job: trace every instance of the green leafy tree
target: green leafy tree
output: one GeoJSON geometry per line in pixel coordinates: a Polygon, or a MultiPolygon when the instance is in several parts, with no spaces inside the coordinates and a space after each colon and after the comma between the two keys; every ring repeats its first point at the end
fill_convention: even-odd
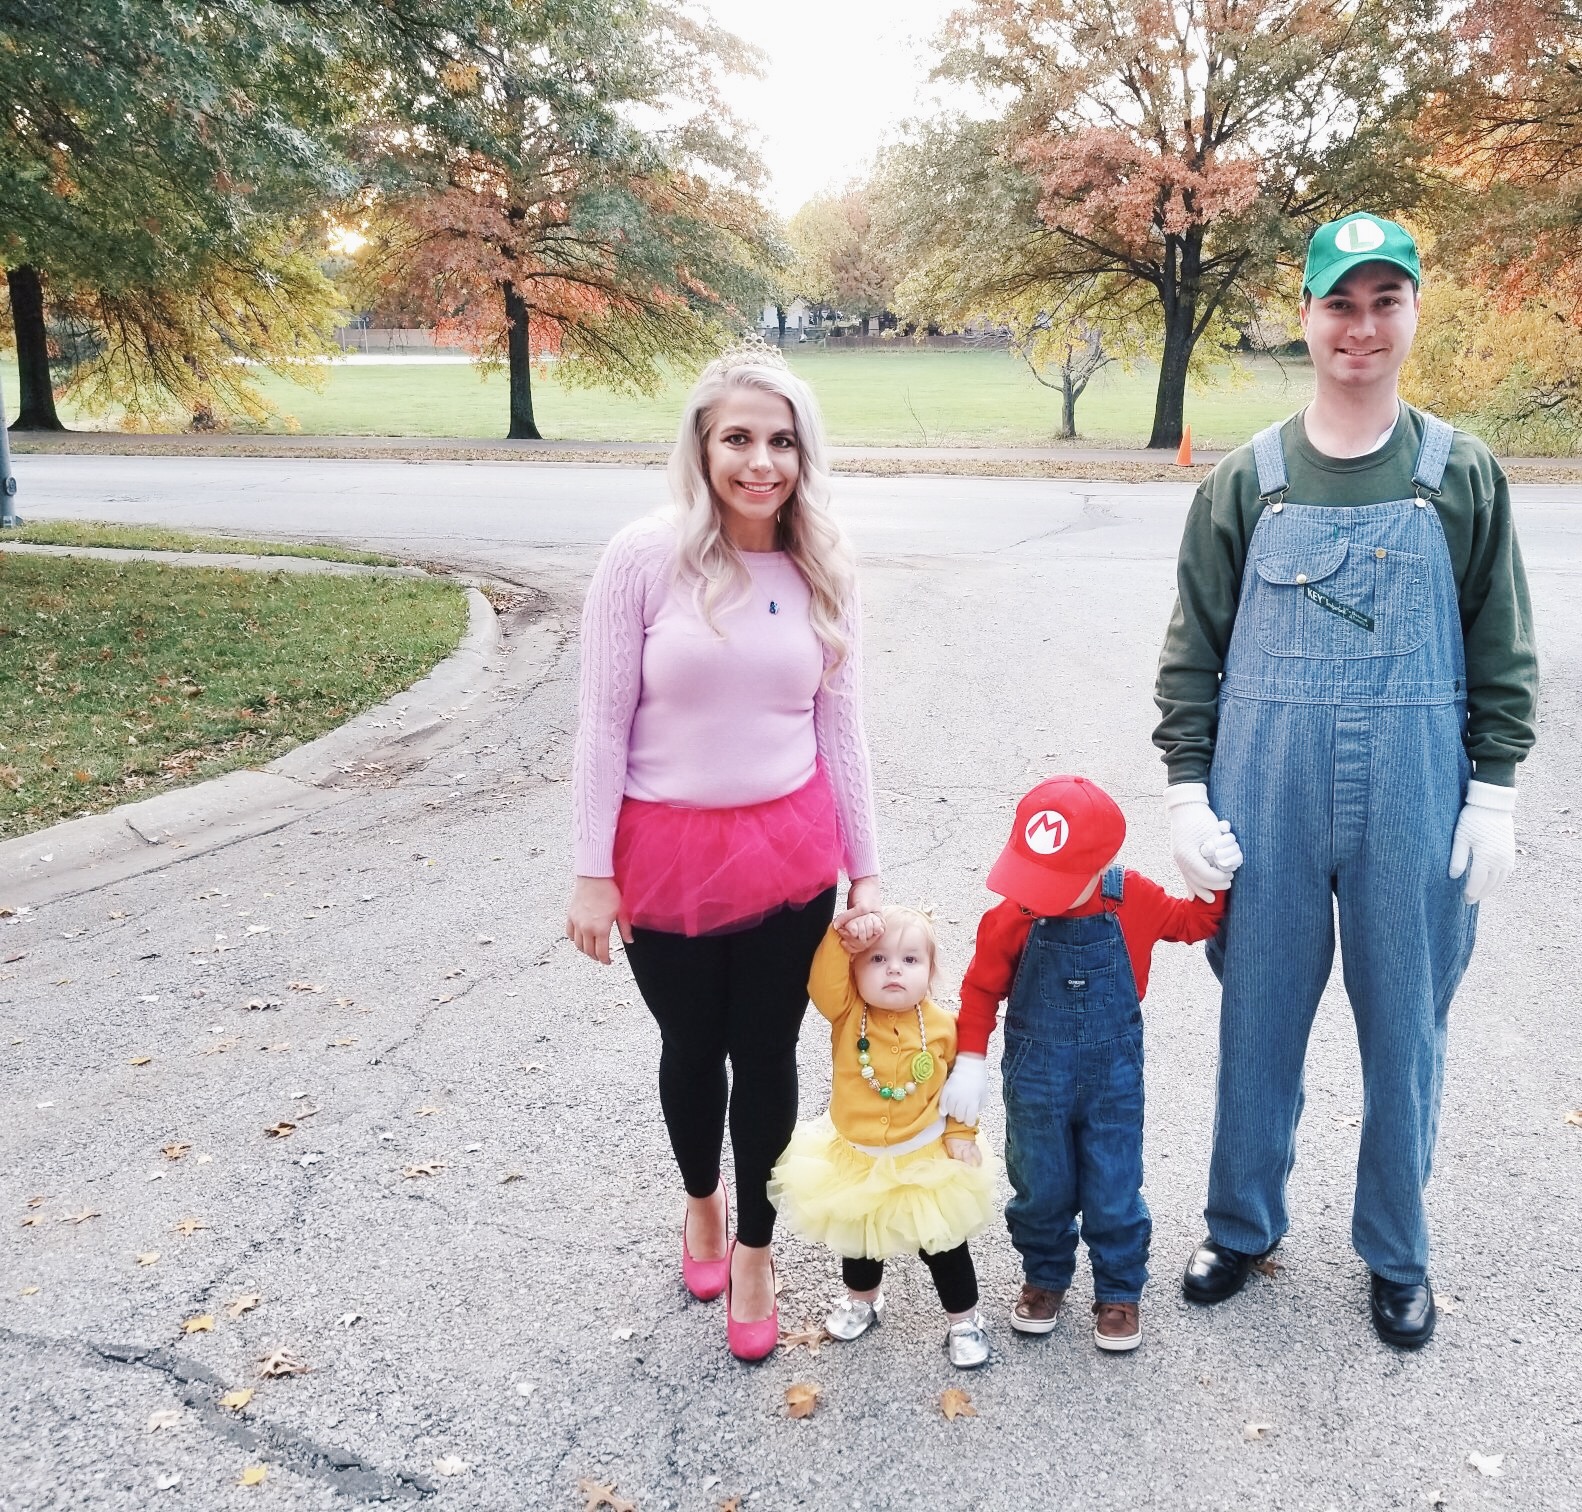
{"type": "MultiPolygon", "coordinates": [[[[351,153],[370,119],[434,96],[433,81],[462,45],[516,0],[259,0],[0,0],[0,246],[22,379],[20,428],[58,428],[50,375],[50,325],[87,332],[91,360],[67,373],[80,400],[150,422],[185,413],[210,417],[217,406],[263,412],[243,358],[299,378],[311,372],[299,359],[325,350],[335,296],[319,269],[325,218],[360,184],[351,153]]],[[[431,129],[454,130],[461,124],[443,96],[426,111],[431,129]]]]}
{"type": "Polygon", "coordinates": [[[1174,447],[1181,437],[1186,382],[1195,349],[1217,324],[1242,317],[1282,264],[1296,263],[1313,224],[1363,206],[1388,212],[1412,204],[1421,193],[1423,148],[1407,129],[1444,69],[1439,7],[1431,0],[1209,0],[1205,3],[1160,4],[1155,0],[972,0],[948,25],[939,76],[980,89],[999,109],[994,145],[1002,161],[1032,175],[1038,182],[1037,218],[1050,236],[1038,247],[1043,278],[1065,287],[1103,280],[1126,299],[1138,292],[1156,306],[1160,373],[1149,446],[1174,447]]]}
{"type": "Polygon", "coordinates": [[[816,306],[835,308],[848,318],[861,319],[865,335],[872,320],[888,311],[894,303],[895,267],[874,222],[867,186],[854,184],[838,194],[819,195],[799,209],[788,224],[786,236],[794,258],[784,278],[790,294],[816,306]]]}
{"type": "Polygon", "coordinates": [[[769,228],[753,193],[760,172],[717,93],[722,71],[752,66],[745,47],[662,0],[561,0],[554,4],[514,6],[439,76],[436,105],[466,112],[460,129],[430,126],[421,107],[415,132],[396,116],[376,147],[402,179],[371,198],[364,229],[370,239],[358,285],[374,299],[393,289],[436,321],[437,334],[509,369],[509,437],[538,438],[531,383],[534,366],[552,361],[564,381],[652,391],[667,359],[697,359],[717,347],[721,324],[740,326],[746,310],[768,293],[769,228]]]}

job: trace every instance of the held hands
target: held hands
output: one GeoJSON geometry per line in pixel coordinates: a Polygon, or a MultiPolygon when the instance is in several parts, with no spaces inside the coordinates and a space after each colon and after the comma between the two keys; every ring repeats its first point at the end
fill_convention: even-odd
{"type": "Polygon", "coordinates": [[[1462,895],[1469,905],[1486,899],[1510,874],[1515,860],[1514,806],[1516,789],[1471,780],[1468,785],[1465,802],[1455,827],[1448,876],[1453,879],[1466,876],[1462,895]]]}
{"type": "Polygon", "coordinates": [[[619,890],[613,879],[579,876],[575,880],[567,918],[565,933],[579,951],[602,964],[610,964],[610,933],[612,926],[618,927],[622,941],[629,944],[632,938],[630,923],[625,915],[619,890]]]}
{"type": "Polygon", "coordinates": [[[962,1123],[975,1126],[979,1120],[986,1097],[988,1079],[985,1058],[981,1055],[963,1052],[958,1055],[939,1097],[939,1110],[962,1123]]]}
{"type": "Polygon", "coordinates": [[[842,944],[848,952],[854,954],[881,936],[884,928],[883,921],[878,911],[881,907],[882,897],[878,876],[852,879],[847,898],[847,908],[836,914],[832,922],[838,933],[842,944]]]}
{"type": "Polygon", "coordinates": [[[1231,875],[1242,863],[1242,853],[1228,822],[1219,819],[1208,802],[1206,783],[1179,783],[1167,787],[1165,801],[1170,820],[1173,857],[1190,891],[1204,902],[1212,901],[1213,894],[1227,889],[1231,883],[1231,875]]]}
{"type": "Polygon", "coordinates": [[[975,1140],[959,1135],[946,1138],[944,1142],[948,1157],[973,1167],[979,1167],[982,1163],[982,1153],[975,1140]]]}

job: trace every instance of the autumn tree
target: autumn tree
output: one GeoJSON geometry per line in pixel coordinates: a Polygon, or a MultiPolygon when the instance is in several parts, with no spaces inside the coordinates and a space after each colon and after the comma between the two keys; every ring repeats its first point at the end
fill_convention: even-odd
{"type": "Polygon", "coordinates": [[[1076,406],[1092,379],[1112,362],[1130,362],[1141,355],[1157,326],[1153,304],[1112,277],[1083,273],[1068,278],[1059,264],[1056,237],[1037,215],[1040,193],[1037,179],[997,150],[999,131],[993,123],[944,116],[916,127],[910,139],[888,149],[877,162],[872,186],[876,234],[905,272],[894,292],[895,312],[910,322],[961,327],[984,325],[1006,332],[1010,353],[1026,363],[1037,382],[1060,393],[1059,437],[1076,437],[1076,406]]]}
{"type": "Polygon", "coordinates": [[[107,398],[117,373],[137,375],[115,398],[145,412],[175,404],[198,408],[250,390],[236,356],[282,363],[323,348],[329,292],[303,248],[302,215],[352,185],[333,139],[346,123],[347,50],[326,44],[326,17],[349,9],[338,0],[314,6],[239,0],[222,7],[191,0],[82,0],[68,9],[40,0],[7,0],[0,17],[0,200],[0,243],[21,375],[18,428],[59,428],[50,374],[48,320],[98,322],[100,360],[80,375],[89,394],[107,398]]]}
{"type": "MultiPolygon", "coordinates": [[[[297,378],[312,372],[300,359],[325,352],[337,296],[319,269],[326,215],[359,185],[351,151],[370,112],[417,99],[466,39],[514,0],[276,0],[72,0],[0,0],[0,246],[21,373],[20,428],[58,428],[50,361],[50,329],[78,332],[89,358],[66,375],[79,399],[145,421],[231,409],[263,413],[251,375],[260,364],[297,378]]],[[[429,110],[431,125],[453,126],[442,105],[429,110]]]]}
{"type": "Polygon", "coordinates": [[[558,0],[555,4],[517,5],[437,78],[435,104],[456,113],[461,124],[443,130],[420,119],[417,132],[394,116],[377,147],[404,179],[369,199],[362,287],[397,288],[435,321],[436,335],[509,368],[509,437],[538,438],[532,391],[533,367],[550,362],[563,381],[652,391],[667,359],[699,359],[715,347],[721,322],[739,326],[745,310],[766,293],[767,228],[753,193],[760,172],[717,93],[721,72],[752,63],[744,46],[664,0],[558,0]]]}
{"type": "Polygon", "coordinates": [[[1457,78],[1422,114],[1417,128],[1443,181],[1424,217],[1435,234],[1431,281],[1418,340],[1404,377],[1409,397],[1478,430],[1497,445],[1570,452],[1582,442],[1582,7],[1573,0],[1473,0],[1457,20],[1457,78]]]}
{"type": "Polygon", "coordinates": [[[846,317],[861,320],[866,335],[872,319],[889,311],[894,301],[895,265],[876,229],[866,186],[858,184],[836,194],[821,194],[800,208],[787,225],[786,236],[794,257],[784,276],[788,293],[816,306],[836,308],[846,317]]]}
{"type": "Polygon", "coordinates": [[[1104,279],[1126,299],[1140,292],[1157,310],[1159,372],[1150,447],[1174,447],[1181,437],[1187,375],[1194,351],[1216,322],[1240,317],[1282,265],[1298,264],[1307,234],[1319,222],[1364,206],[1387,213],[1415,203],[1421,192],[1423,147],[1407,130],[1428,92],[1443,76],[1439,5],[1427,0],[973,0],[948,22],[938,76],[980,89],[999,109],[995,147],[1002,160],[1037,179],[1037,217],[1049,235],[1038,247],[1044,277],[1063,286],[1104,279]]]}

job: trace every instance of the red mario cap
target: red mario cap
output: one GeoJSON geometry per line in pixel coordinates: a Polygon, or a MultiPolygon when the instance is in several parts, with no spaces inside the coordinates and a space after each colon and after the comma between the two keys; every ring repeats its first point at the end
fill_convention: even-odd
{"type": "Polygon", "coordinates": [[[1113,799],[1096,784],[1080,776],[1059,775],[1039,783],[1019,802],[1010,839],[987,877],[987,888],[1042,916],[1057,915],[1069,909],[1093,879],[1118,853],[1126,834],[1125,818],[1113,799]]]}

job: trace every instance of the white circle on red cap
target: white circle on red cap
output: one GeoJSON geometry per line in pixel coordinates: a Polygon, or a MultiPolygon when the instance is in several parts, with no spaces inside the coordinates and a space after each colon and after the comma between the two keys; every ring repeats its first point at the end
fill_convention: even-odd
{"type": "Polygon", "coordinates": [[[1039,855],[1053,855],[1065,846],[1069,838],[1069,825],[1064,815],[1055,810],[1042,810],[1031,817],[1024,828],[1024,840],[1030,850],[1039,855]]]}
{"type": "Polygon", "coordinates": [[[1373,250],[1383,245],[1386,239],[1384,231],[1371,221],[1359,219],[1348,223],[1337,230],[1335,244],[1343,253],[1354,254],[1373,250]]]}

